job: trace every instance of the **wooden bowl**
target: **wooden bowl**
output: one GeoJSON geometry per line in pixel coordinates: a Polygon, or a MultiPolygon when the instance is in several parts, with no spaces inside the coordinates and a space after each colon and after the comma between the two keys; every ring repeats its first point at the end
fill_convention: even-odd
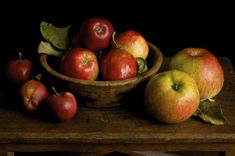
{"type": "Polygon", "coordinates": [[[124,80],[112,81],[96,81],[82,80],[69,77],[57,72],[55,68],[53,69],[52,65],[50,57],[53,57],[45,54],[40,54],[40,61],[42,66],[48,73],[57,78],[63,81],[69,89],[72,92],[79,95],[79,97],[82,97],[86,106],[93,107],[111,107],[123,104],[124,103],[123,99],[125,99],[125,95],[128,96],[128,93],[134,90],[138,86],[157,73],[163,61],[163,57],[161,52],[156,46],[149,42],[148,41],[149,49],[149,54],[147,59],[148,65],[149,70],[145,73],[136,77],[124,80]]]}

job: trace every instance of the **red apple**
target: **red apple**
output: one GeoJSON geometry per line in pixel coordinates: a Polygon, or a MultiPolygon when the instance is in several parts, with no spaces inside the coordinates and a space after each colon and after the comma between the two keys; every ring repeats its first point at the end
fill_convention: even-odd
{"type": "Polygon", "coordinates": [[[185,48],[173,56],[171,60],[169,65],[169,69],[177,69],[185,72],[192,76],[195,80],[198,86],[201,98],[201,100],[209,99],[214,97],[215,96],[221,91],[224,81],[224,75],[223,70],[220,63],[214,55],[209,51],[203,48],[185,48]]]}
{"type": "Polygon", "coordinates": [[[69,51],[66,54],[62,60],[60,67],[61,71],[63,74],[74,78],[86,80],[96,80],[98,76],[99,70],[98,61],[96,56],[95,53],[87,49],[81,48],[74,48],[69,51]]]}
{"type": "Polygon", "coordinates": [[[9,79],[10,80],[15,83],[21,84],[31,79],[32,75],[32,70],[33,66],[31,61],[27,59],[21,59],[22,55],[23,54],[19,53],[19,59],[17,60],[12,60],[9,62],[8,63],[6,67],[6,74],[9,79]]]}
{"type": "Polygon", "coordinates": [[[79,34],[81,42],[85,45],[85,47],[94,51],[95,51],[107,48],[110,44],[111,38],[113,31],[113,27],[111,23],[111,22],[106,19],[101,18],[97,18],[93,17],[95,18],[90,18],[83,22],[81,26],[79,34]]]}
{"type": "Polygon", "coordinates": [[[124,49],[134,56],[136,58],[140,57],[141,58],[146,59],[148,55],[149,51],[148,43],[147,42],[143,36],[138,32],[132,30],[128,30],[128,31],[123,32],[115,37],[114,46],[116,46],[120,48],[124,49]]]}
{"type": "Polygon", "coordinates": [[[137,76],[138,72],[138,66],[135,58],[131,54],[124,50],[120,49],[111,49],[103,58],[101,64],[101,73],[103,77],[104,80],[119,80],[131,78],[137,76]]]}
{"type": "Polygon", "coordinates": [[[144,98],[146,110],[156,119],[165,123],[177,123],[182,122],[186,120],[191,117],[193,113],[197,110],[200,102],[200,97],[198,89],[195,80],[190,76],[186,73],[181,71],[175,70],[170,70],[165,72],[159,73],[150,79],[146,86],[144,93],[144,98]]]}
{"type": "Polygon", "coordinates": [[[31,111],[37,110],[40,106],[47,98],[49,94],[47,89],[44,84],[39,81],[35,80],[29,80],[22,85],[20,89],[20,95],[22,99],[22,101],[26,110],[31,111]]]}
{"type": "Polygon", "coordinates": [[[55,91],[56,92],[55,94],[48,97],[47,103],[49,106],[51,110],[57,119],[61,121],[66,121],[74,117],[77,111],[77,103],[75,98],[73,94],[69,92],[61,92],[59,93],[55,91]]]}

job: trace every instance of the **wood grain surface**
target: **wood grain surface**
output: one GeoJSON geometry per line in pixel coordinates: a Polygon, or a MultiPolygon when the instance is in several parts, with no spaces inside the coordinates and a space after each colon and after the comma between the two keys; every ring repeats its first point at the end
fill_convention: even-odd
{"type": "MultiPolygon", "coordinates": [[[[0,151],[26,151],[30,152],[41,151],[60,151],[83,152],[123,151],[144,150],[175,151],[229,151],[228,154],[235,150],[235,75],[229,58],[225,57],[220,57],[219,59],[223,67],[225,74],[225,83],[221,92],[215,98],[215,102],[220,103],[226,119],[225,125],[219,126],[208,124],[196,117],[192,117],[188,120],[182,123],[176,124],[164,124],[153,119],[144,109],[142,95],[143,87],[136,91],[136,95],[130,95],[130,97],[124,105],[112,108],[89,108],[79,105],[77,115],[70,121],[62,123],[54,121],[49,114],[44,108],[37,112],[33,113],[26,112],[23,108],[16,91],[3,80],[1,80],[0,91],[0,151]]],[[[168,60],[166,58],[160,71],[164,70],[168,60]]]]}

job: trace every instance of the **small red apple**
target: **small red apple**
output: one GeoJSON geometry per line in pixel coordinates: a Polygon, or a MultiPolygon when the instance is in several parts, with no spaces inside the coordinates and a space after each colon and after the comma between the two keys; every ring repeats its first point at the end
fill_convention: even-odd
{"type": "Polygon", "coordinates": [[[48,97],[47,102],[51,110],[57,119],[61,121],[66,121],[74,117],[77,111],[77,103],[75,98],[73,94],[69,92],[62,92],[58,93],[53,87],[53,89],[55,92],[55,94],[48,97]]]}
{"type": "Polygon", "coordinates": [[[20,95],[22,99],[22,101],[26,110],[31,111],[37,110],[40,106],[47,98],[49,94],[47,89],[44,84],[39,81],[35,80],[29,80],[22,85],[20,89],[20,95]]]}
{"type": "Polygon", "coordinates": [[[8,63],[6,67],[6,74],[9,80],[10,80],[15,83],[20,84],[21,84],[31,79],[32,75],[32,70],[33,66],[31,61],[27,59],[21,59],[22,55],[23,54],[19,53],[19,59],[17,60],[13,60],[9,62],[8,63]]]}
{"type": "Polygon", "coordinates": [[[121,48],[124,49],[134,56],[136,58],[140,57],[141,58],[146,59],[148,55],[149,51],[148,43],[147,42],[143,36],[138,32],[132,30],[128,30],[128,31],[123,32],[115,37],[114,41],[115,42],[113,43],[117,45],[113,45],[121,48]]]}
{"type": "Polygon", "coordinates": [[[101,73],[103,77],[104,80],[119,80],[131,78],[137,76],[138,72],[138,66],[136,60],[133,55],[132,55],[126,51],[121,49],[111,49],[103,58],[101,64],[101,73]]]}
{"type": "Polygon", "coordinates": [[[65,54],[64,58],[62,59],[60,67],[61,71],[62,74],[75,78],[79,79],[88,80],[96,80],[98,76],[99,70],[98,61],[96,56],[95,53],[87,49],[83,48],[73,48],[65,54]]]}
{"type": "Polygon", "coordinates": [[[111,22],[106,19],[101,18],[97,18],[93,17],[94,18],[90,18],[83,22],[80,28],[79,36],[81,41],[85,46],[87,48],[91,50],[95,51],[107,48],[110,44],[111,39],[113,31],[113,27],[111,23],[111,22]]]}
{"type": "Polygon", "coordinates": [[[219,93],[223,86],[224,80],[224,75],[223,70],[220,63],[214,55],[209,51],[203,48],[185,48],[174,55],[171,60],[169,64],[169,69],[177,69],[183,71],[187,73],[194,78],[198,86],[201,98],[201,100],[209,99],[214,97],[215,96],[219,93]]]}
{"type": "Polygon", "coordinates": [[[156,119],[165,123],[177,123],[182,122],[190,118],[197,109],[199,105],[200,101],[200,96],[195,80],[191,76],[184,72],[176,70],[170,70],[165,72],[159,73],[150,79],[146,86],[144,93],[144,98],[146,110],[156,119]]]}

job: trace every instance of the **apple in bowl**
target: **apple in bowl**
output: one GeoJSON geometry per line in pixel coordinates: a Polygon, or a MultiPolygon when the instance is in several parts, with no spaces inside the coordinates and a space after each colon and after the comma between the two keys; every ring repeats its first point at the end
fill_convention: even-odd
{"type": "Polygon", "coordinates": [[[114,47],[117,46],[119,48],[123,49],[127,51],[131,54],[136,58],[141,58],[145,60],[147,58],[149,51],[149,47],[147,42],[143,36],[139,32],[132,30],[127,30],[117,35],[114,39],[114,47]]]}
{"type": "Polygon", "coordinates": [[[112,107],[120,105],[124,103],[124,100],[127,95],[141,84],[157,73],[162,63],[163,59],[162,53],[159,48],[152,43],[148,42],[149,50],[149,54],[147,60],[149,64],[149,70],[142,74],[134,77],[122,80],[109,81],[99,80],[93,81],[95,80],[84,80],[65,75],[58,71],[55,61],[56,58],[51,57],[45,53],[40,56],[40,61],[43,68],[51,75],[59,80],[66,85],[70,91],[74,93],[80,97],[81,101],[83,101],[86,106],[91,107],[112,107]]]}
{"type": "Polygon", "coordinates": [[[65,56],[62,59],[60,66],[60,70],[62,74],[75,78],[85,80],[96,80],[98,76],[99,72],[98,60],[94,52],[88,49],[82,48],[74,48],[67,52],[66,52],[65,56]]]}
{"type": "Polygon", "coordinates": [[[107,48],[110,44],[111,39],[112,35],[114,29],[112,24],[109,20],[102,18],[92,17],[83,22],[80,28],[79,37],[82,44],[84,44],[85,47],[94,51],[101,50],[107,48]]]}

